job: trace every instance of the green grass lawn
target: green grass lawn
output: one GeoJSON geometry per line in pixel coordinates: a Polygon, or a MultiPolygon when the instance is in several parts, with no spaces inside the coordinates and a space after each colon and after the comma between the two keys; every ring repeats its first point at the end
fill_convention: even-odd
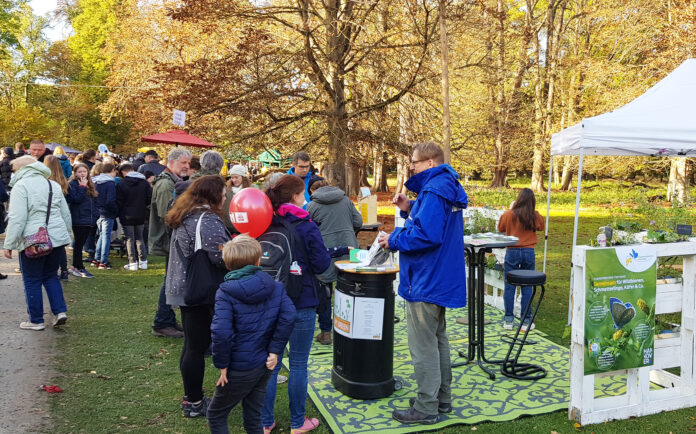
{"type": "MultiPolygon", "coordinates": [[[[183,389],[178,364],[182,341],[152,337],[150,329],[163,276],[162,259],[152,258],[150,270],[136,272],[124,271],[121,267],[126,261],[113,257],[114,269],[108,271],[94,270],[96,279],[72,279],[64,287],[71,319],[59,338],[56,368],[60,374],[54,381],[66,392],[52,396],[53,432],[62,433],[161,432],[198,433],[207,430],[205,419],[183,419],[180,404],[183,389]]],[[[446,432],[468,432],[474,429],[481,432],[566,432],[583,431],[599,433],[630,432],[685,432],[696,428],[693,408],[641,418],[576,428],[564,412],[525,418],[510,423],[492,423],[448,428],[446,432]]],[[[570,341],[566,329],[573,217],[561,211],[552,213],[549,242],[547,295],[536,322],[537,326],[555,342],[567,347],[570,341]]],[[[583,244],[613,215],[602,203],[588,205],[581,215],[578,240],[583,244]]],[[[286,385],[280,385],[277,399],[276,420],[285,433],[290,429],[286,385]]],[[[242,432],[241,411],[235,408],[230,417],[230,432],[242,432]]],[[[219,373],[209,365],[205,382],[207,394],[211,394],[219,373]]],[[[494,192],[496,205],[504,203],[514,191],[494,192]]],[[[321,417],[309,401],[307,407],[309,417],[321,417]]],[[[537,249],[537,265],[541,268],[543,241],[537,249]]],[[[478,190],[471,190],[470,195],[475,203],[481,196],[478,190]]],[[[323,424],[316,432],[328,432],[323,424]]]]}

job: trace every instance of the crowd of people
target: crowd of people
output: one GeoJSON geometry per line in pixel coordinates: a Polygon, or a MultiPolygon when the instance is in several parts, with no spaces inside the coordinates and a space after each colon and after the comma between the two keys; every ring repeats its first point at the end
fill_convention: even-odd
{"type": "MultiPolygon", "coordinates": [[[[165,273],[151,330],[158,337],[184,338],[179,365],[185,391],[181,406],[184,417],[207,417],[212,433],[228,432],[227,417],[234,406],[242,402],[245,431],[270,433],[276,426],[274,411],[280,367],[288,343],[288,388],[291,434],[312,431],[320,421],[306,416],[309,353],[314,339],[322,344],[331,344],[331,292],[337,277],[332,261],[347,257],[350,248],[358,246],[356,235],[363,219],[345,193],[311,171],[311,159],[306,152],[295,153],[289,172],[270,175],[261,187],[272,205],[273,222],[299,241],[292,244],[292,267],[275,280],[260,267],[263,253],[260,242],[236,231],[227,210],[235,194],[253,185],[248,166],[235,165],[227,170],[223,156],[212,150],[197,157],[181,146],[171,149],[162,165],[155,150],[123,160],[91,150],[70,158],[58,146],[51,153],[40,140],[32,140],[27,154],[22,145],[4,149],[0,166],[0,202],[9,195],[9,208],[4,248],[7,259],[18,250],[29,317],[19,328],[34,330],[45,329],[41,288],[47,292],[55,328],[66,323],[68,316],[60,280],[70,276],[93,278],[84,263],[105,271],[112,268],[109,258],[116,223],[122,229],[128,256],[125,270],[147,269],[149,256],[164,256],[165,273]],[[221,371],[213,397],[204,397],[205,356],[211,351],[213,365],[221,371]],[[198,283],[190,278],[202,263],[210,272],[198,283]],[[212,285],[210,296],[200,298],[201,287],[212,285]],[[72,244],[72,266],[68,268],[66,249],[72,244]],[[181,324],[176,320],[175,307],[180,311],[181,324]],[[319,333],[314,336],[318,317],[319,333]]],[[[404,423],[436,423],[439,413],[451,411],[449,343],[446,334],[445,309],[466,305],[466,283],[461,209],[467,207],[467,196],[438,144],[426,143],[415,146],[411,163],[413,175],[405,185],[419,196],[414,202],[401,193],[393,198],[407,224],[378,239],[382,247],[401,252],[399,295],[406,300],[408,339],[419,393],[406,410],[394,410],[393,418],[404,423]]],[[[533,215],[533,198],[522,194],[499,229],[514,234],[541,230],[538,215],[533,215]]],[[[510,255],[506,269],[528,267],[529,247],[536,243],[536,234],[524,238],[520,251],[510,255]]]]}

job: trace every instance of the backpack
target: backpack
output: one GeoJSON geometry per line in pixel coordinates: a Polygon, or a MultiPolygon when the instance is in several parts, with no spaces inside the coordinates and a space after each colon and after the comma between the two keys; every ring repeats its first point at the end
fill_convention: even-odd
{"type": "Polygon", "coordinates": [[[299,245],[303,250],[306,260],[310,260],[305,247],[295,228],[299,221],[292,224],[279,217],[274,215],[271,223],[265,232],[256,239],[262,246],[262,254],[260,264],[262,270],[269,274],[274,280],[283,284],[290,299],[295,303],[302,293],[303,285],[303,271],[294,257],[295,248],[299,245]]]}

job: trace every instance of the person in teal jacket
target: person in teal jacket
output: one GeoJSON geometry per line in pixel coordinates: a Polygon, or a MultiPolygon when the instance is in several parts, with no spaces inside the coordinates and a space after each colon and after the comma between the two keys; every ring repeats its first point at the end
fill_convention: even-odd
{"type": "Polygon", "coordinates": [[[15,173],[10,182],[12,189],[8,214],[9,218],[4,244],[4,256],[12,260],[12,250],[19,251],[19,260],[26,298],[29,321],[21,322],[20,329],[41,330],[45,329],[42,290],[42,286],[45,288],[52,312],[55,316],[53,323],[54,328],[67,322],[66,307],[61,284],[57,273],[61,256],[65,255],[65,246],[71,242],[70,232],[72,223],[70,211],[59,184],[48,179],[52,171],[42,163],[29,156],[23,156],[12,161],[12,168],[15,173]],[[38,233],[39,227],[46,227],[53,248],[50,254],[37,258],[31,258],[26,255],[24,237],[38,233]],[[49,190],[52,190],[51,209],[47,226],[46,221],[49,200],[49,190]]]}
{"type": "Polygon", "coordinates": [[[380,235],[379,242],[382,247],[399,251],[400,281],[398,294],[407,301],[407,335],[419,393],[407,410],[397,410],[393,412],[393,418],[403,423],[417,423],[430,424],[438,422],[438,414],[451,411],[451,370],[449,342],[446,331],[445,314],[446,308],[460,308],[466,305],[466,284],[462,209],[467,208],[467,195],[458,180],[458,175],[450,165],[444,163],[444,154],[441,147],[433,142],[415,145],[410,166],[415,174],[405,184],[408,189],[418,195],[417,201],[409,201],[404,194],[396,194],[393,203],[400,208],[402,217],[406,219],[404,227],[395,229],[390,235],[380,235]]]}

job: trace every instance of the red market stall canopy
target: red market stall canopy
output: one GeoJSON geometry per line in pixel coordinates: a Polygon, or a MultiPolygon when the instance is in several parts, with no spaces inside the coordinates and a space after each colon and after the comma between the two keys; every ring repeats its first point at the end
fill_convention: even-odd
{"type": "Polygon", "coordinates": [[[141,139],[143,142],[162,143],[196,147],[209,148],[217,146],[202,139],[189,134],[182,130],[172,130],[164,133],[160,133],[144,137],[141,139]]]}

